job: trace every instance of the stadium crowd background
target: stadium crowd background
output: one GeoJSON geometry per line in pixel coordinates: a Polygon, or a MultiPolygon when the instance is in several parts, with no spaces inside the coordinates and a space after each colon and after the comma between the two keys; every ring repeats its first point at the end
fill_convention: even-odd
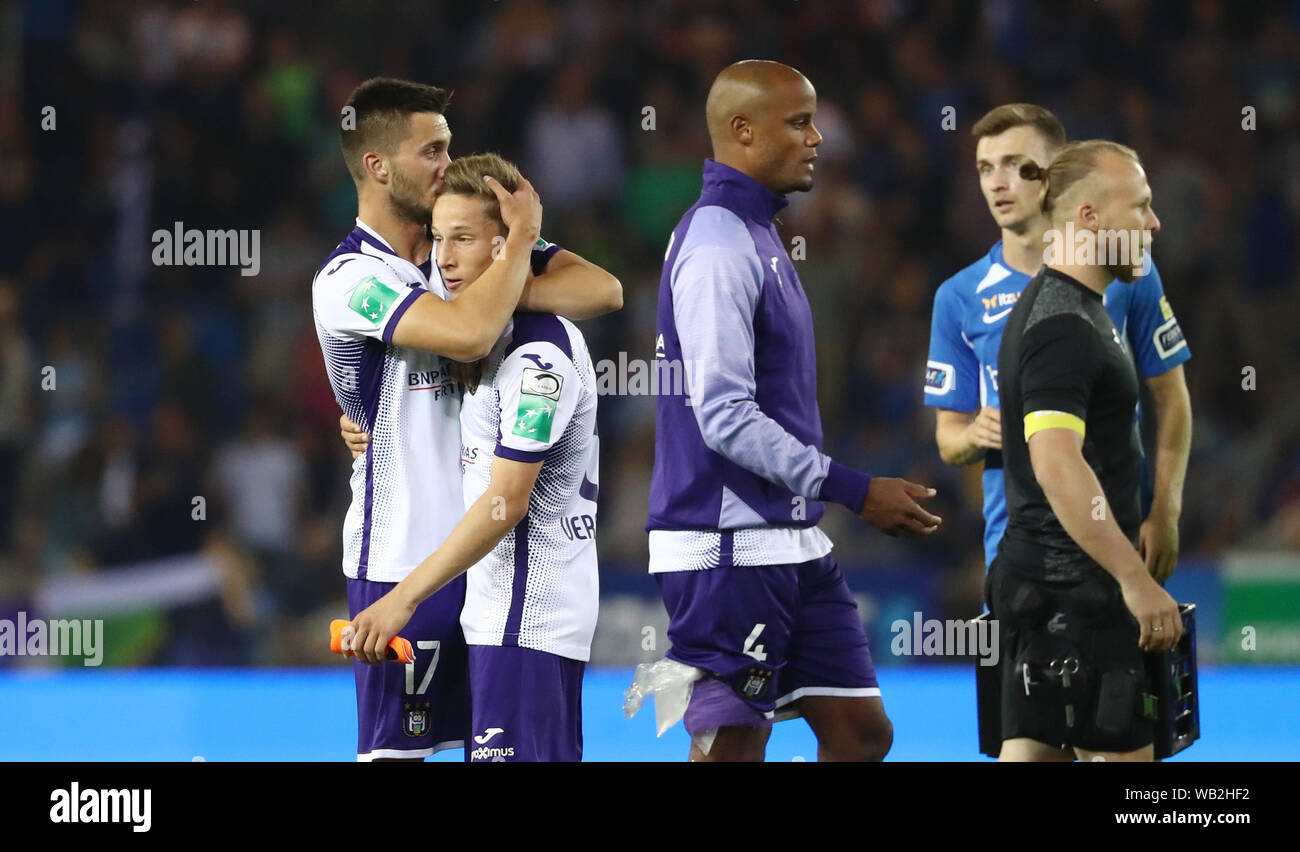
{"type": "MultiPolygon", "coordinates": [[[[939,460],[921,393],[933,295],[940,282],[986,252],[998,235],[978,190],[969,127],[991,105],[1030,100],[1054,109],[1072,138],[1109,137],[1134,146],[1145,159],[1162,228],[1153,253],[1194,355],[1187,368],[1196,432],[1181,524],[1184,561],[1211,560],[1233,548],[1300,550],[1300,346],[1296,248],[1300,217],[1300,2],[1103,2],[651,2],[612,0],[360,4],[341,0],[233,2],[28,0],[10,5],[0,52],[0,474],[0,615],[35,608],[50,585],[74,585],[155,560],[201,554],[217,571],[213,595],[121,618],[113,662],[129,664],[301,664],[320,660],[324,619],[342,609],[344,587],[338,563],[349,466],[313,328],[308,285],[317,266],[351,226],[356,197],[338,151],[339,106],[364,77],[386,73],[452,88],[452,156],[491,149],[517,161],[543,195],[545,236],[612,270],[624,283],[625,309],[583,326],[595,359],[651,359],[658,280],[667,233],[698,193],[700,164],[709,151],[703,100],[715,72],[739,57],[777,58],[802,70],[819,90],[817,185],[781,214],[783,236],[805,238],[799,274],[814,306],[826,451],[856,468],[937,485],[944,531],[922,542],[888,540],[834,508],[824,524],[850,577],[925,577],[948,617],[978,613],[983,574],[978,469],[953,470],[939,460]],[[152,232],[184,227],[260,231],[260,272],[244,277],[236,266],[154,266],[152,232]],[[1243,390],[1243,367],[1254,367],[1256,390],[1243,390]]],[[[601,397],[602,481],[599,538],[603,585],[647,590],[644,521],[653,445],[653,397],[601,397]]]]}

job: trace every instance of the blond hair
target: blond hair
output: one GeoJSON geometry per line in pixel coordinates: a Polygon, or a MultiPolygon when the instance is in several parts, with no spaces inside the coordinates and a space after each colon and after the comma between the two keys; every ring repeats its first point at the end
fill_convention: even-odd
{"type": "Polygon", "coordinates": [[[459,158],[453,161],[445,171],[442,184],[435,197],[446,195],[462,195],[478,197],[484,201],[486,213],[499,224],[504,224],[500,214],[499,201],[494,193],[483,180],[484,175],[494,178],[507,191],[513,193],[517,191],[520,180],[520,172],[515,165],[494,153],[480,153],[459,158]]]}
{"type": "Polygon", "coordinates": [[[1097,170],[1100,155],[1104,152],[1126,157],[1141,167],[1141,159],[1134,149],[1111,140],[1094,139],[1068,143],[1059,150],[1046,169],[1032,163],[1024,163],[1020,169],[1020,178],[1028,180],[1041,180],[1043,184],[1039,192],[1039,207],[1049,217],[1059,204],[1061,198],[1077,183],[1097,170]]]}

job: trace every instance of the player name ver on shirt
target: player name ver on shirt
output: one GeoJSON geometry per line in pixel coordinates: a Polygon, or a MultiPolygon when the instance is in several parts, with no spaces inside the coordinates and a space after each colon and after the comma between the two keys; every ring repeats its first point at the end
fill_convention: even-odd
{"type": "Polygon", "coordinates": [[[468,644],[522,647],[588,662],[597,615],[598,585],[595,533],[598,466],[595,373],[584,339],[570,321],[546,313],[518,313],[485,361],[479,386],[466,395],[462,415],[464,505],[468,507],[488,489],[493,458],[543,463],[531,496],[527,515],[485,558],[470,569],[461,621],[468,644]]]}

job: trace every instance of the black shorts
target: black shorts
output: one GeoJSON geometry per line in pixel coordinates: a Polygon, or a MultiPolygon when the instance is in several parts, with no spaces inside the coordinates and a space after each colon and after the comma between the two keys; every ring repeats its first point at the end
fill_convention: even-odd
{"type": "Polygon", "coordinates": [[[998,556],[990,569],[985,595],[992,617],[998,621],[1002,664],[1002,740],[1024,737],[1053,746],[1076,747],[1090,751],[1123,752],[1136,750],[1153,743],[1154,727],[1148,711],[1152,700],[1143,698],[1149,691],[1137,623],[1124,604],[1118,583],[1100,567],[1079,582],[1049,582],[1025,577],[998,556]]]}

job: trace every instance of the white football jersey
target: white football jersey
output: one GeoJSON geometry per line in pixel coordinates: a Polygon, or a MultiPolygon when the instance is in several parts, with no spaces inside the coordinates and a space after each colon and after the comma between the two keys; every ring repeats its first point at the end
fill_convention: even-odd
{"type": "Polygon", "coordinates": [[[598,608],[598,579],[595,534],[598,463],[595,372],[583,336],[571,322],[549,313],[517,313],[484,363],[479,387],[466,394],[461,417],[464,503],[467,508],[487,490],[494,458],[543,462],[525,517],[484,559],[469,570],[466,600],[460,621],[468,644],[524,647],[582,661],[589,661],[598,608]]]}
{"type": "Polygon", "coordinates": [[[346,577],[398,583],[443,543],[463,515],[458,457],[462,388],[450,375],[451,360],[436,354],[390,343],[398,319],[422,292],[431,292],[443,300],[448,297],[440,276],[427,263],[421,268],[397,256],[386,241],[358,219],[354,231],[338,246],[314,277],[312,292],[314,319],[330,382],[341,409],[370,435],[369,450],[354,462],[351,477],[352,501],[344,522],[342,566],[346,577]]]}

